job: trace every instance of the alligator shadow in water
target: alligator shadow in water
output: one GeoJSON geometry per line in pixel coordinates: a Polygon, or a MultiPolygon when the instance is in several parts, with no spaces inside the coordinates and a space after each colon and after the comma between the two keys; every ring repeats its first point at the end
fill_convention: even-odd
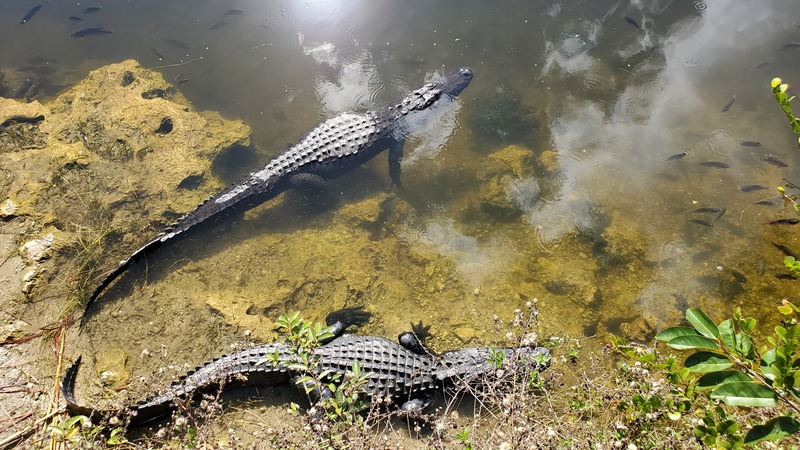
{"type": "Polygon", "coordinates": [[[324,189],[293,189],[286,192],[276,201],[269,202],[249,211],[246,221],[244,212],[228,216],[222,215],[211,221],[199,224],[182,239],[166,242],[156,255],[146,257],[132,266],[87,310],[83,320],[90,320],[106,304],[125,299],[134,291],[136,283],[157,284],[172,272],[181,269],[195,260],[200,261],[230,249],[238,243],[254,240],[267,234],[281,233],[286,234],[314,228],[323,229],[331,225],[334,220],[332,213],[345,204],[354,204],[386,189],[387,182],[374,171],[362,166],[350,178],[331,180],[324,189]]]}

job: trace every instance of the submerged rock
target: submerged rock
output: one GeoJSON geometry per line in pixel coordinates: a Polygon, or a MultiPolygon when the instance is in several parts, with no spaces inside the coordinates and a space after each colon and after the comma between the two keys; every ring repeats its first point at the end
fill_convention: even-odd
{"type": "MultiPolygon", "coordinates": [[[[250,145],[250,127],[240,120],[225,120],[217,112],[196,112],[186,99],[157,72],[142,68],[136,61],[129,60],[95,69],[84,79],[49,103],[28,103],[0,97],[0,200],[0,215],[5,221],[20,218],[30,221],[30,229],[38,231],[49,228],[56,230],[57,242],[52,249],[37,251],[36,240],[20,237],[30,255],[27,268],[21,274],[25,293],[29,294],[40,274],[50,269],[56,277],[64,264],[48,269],[44,255],[61,249],[77,267],[83,263],[74,257],[91,258],[93,251],[128,253],[137,243],[168,225],[172,218],[190,210],[224,185],[210,171],[214,157],[224,150],[250,145]],[[164,98],[144,99],[141,93],[154,90],[165,91],[164,98]],[[126,240],[129,245],[106,246],[126,240]],[[169,118],[169,127],[165,126],[165,118],[169,118]]],[[[80,278],[91,276],[84,272],[80,278]]]]}
{"type": "Polygon", "coordinates": [[[478,173],[478,177],[481,182],[480,189],[480,203],[483,210],[497,218],[504,220],[513,220],[521,214],[521,207],[526,208],[531,206],[538,198],[538,184],[531,176],[533,171],[534,151],[515,145],[511,145],[489,155],[478,173]]]}

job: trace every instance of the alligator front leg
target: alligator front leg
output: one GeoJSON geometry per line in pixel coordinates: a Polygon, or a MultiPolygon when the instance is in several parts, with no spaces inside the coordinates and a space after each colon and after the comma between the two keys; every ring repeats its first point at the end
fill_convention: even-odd
{"type": "Polygon", "coordinates": [[[324,344],[342,335],[349,326],[360,326],[368,322],[372,314],[363,310],[363,307],[352,307],[350,308],[344,308],[330,313],[325,319],[326,325],[330,326],[333,337],[322,342],[324,344]]]}
{"type": "Polygon", "coordinates": [[[398,141],[396,140],[391,140],[388,154],[389,172],[392,181],[392,185],[396,185],[399,190],[403,191],[403,185],[401,179],[401,165],[403,154],[403,148],[405,141],[403,140],[398,141]]]}

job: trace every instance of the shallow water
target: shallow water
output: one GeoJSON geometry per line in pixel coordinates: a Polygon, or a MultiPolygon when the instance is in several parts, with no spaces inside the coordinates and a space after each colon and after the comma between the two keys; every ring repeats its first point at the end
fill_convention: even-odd
{"type": "Polygon", "coordinates": [[[272,319],[296,309],[315,320],[342,306],[364,305],[376,315],[364,332],[392,336],[421,320],[431,326],[437,349],[503,340],[493,316],[509,321],[513,310],[535,301],[540,314],[539,333],[603,338],[609,332],[652,338],[652,330],[679,322],[686,307],[702,306],[720,320],[737,305],[755,316],[768,316],[783,298],[797,296],[797,282],[781,280],[783,255],[772,242],[800,250],[794,227],[764,224],[774,219],[794,216],[772,189],[789,181],[800,183],[795,169],[797,145],[768,84],[775,75],[796,86],[800,65],[800,37],[800,17],[792,0],[687,2],[667,1],[498,2],[350,1],[97,1],[98,13],[83,13],[88,4],[49,2],[26,24],[15,24],[36,2],[13,0],[0,3],[0,39],[5,43],[0,63],[11,94],[30,77],[38,84],[29,97],[44,100],[81,79],[91,69],[130,58],[157,69],[200,110],[218,110],[227,118],[242,118],[253,127],[254,156],[228,158],[215,168],[227,183],[259,166],[321,120],[342,111],[383,107],[447,68],[470,65],[477,75],[469,89],[407,141],[404,168],[405,192],[390,194],[384,157],[333,183],[329,193],[309,199],[295,192],[249,213],[244,220],[209,228],[206,234],[178,243],[146,270],[139,267],[109,292],[84,336],[93,351],[124,353],[134,374],[152,371],[141,350],[163,348],[177,362],[192,365],[229,348],[249,330],[257,341],[271,338],[272,319]],[[519,209],[517,217],[502,217],[479,208],[480,170],[489,155],[513,143],[535,151],[525,176],[509,181],[508,197],[519,209]],[[104,27],[114,34],[77,39],[68,34],[83,27],[104,27]],[[726,208],[723,216],[695,211],[700,207],[726,208]],[[740,185],[767,185],[771,190],[742,192],[740,185]],[[783,169],[764,161],[769,154],[789,164],[783,169]],[[777,199],[775,207],[751,204],[765,198],[777,199]],[[760,147],[741,146],[742,141],[760,141],[760,147]]]}

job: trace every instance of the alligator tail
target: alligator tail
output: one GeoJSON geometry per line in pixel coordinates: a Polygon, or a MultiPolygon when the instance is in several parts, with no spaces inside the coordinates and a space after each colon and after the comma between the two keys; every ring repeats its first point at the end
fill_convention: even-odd
{"type": "Polygon", "coordinates": [[[143,259],[157,250],[172,236],[162,233],[140,248],[123,261],[112,271],[105,276],[105,277],[92,293],[84,306],[84,313],[81,318],[80,325],[82,327],[85,321],[89,316],[89,310],[96,300],[109,285],[126,271],[130,267],[137,262],[143,259]]]}
{"type": "Polygon", "coordinates": [[[96,418],[104,414],[102,412],[93,408],[78,404],[75,398],[74,393],[75,383],[81,362],[81,357],[78,357],[72,366],[67,369],[61,384],[61,392],[67,404],[67,411],[75,415],[83,415],[92,418],[96,418]]]}
{"type": "Polygon", "coordinates": [[[222,213],[228,213],[233,214],[245,211],[259,204],[276,196],[287,187],[278,187],[266,182],[256,183],[250,175],[239,182],[216,194],[200,204],[193,210],[181,218],[169,228],[148,242],[133,253],[106,276],[91,294],[84,308],[84,313],[80,323],[81,327],[90,315],[89,310],[105,289],[127,270],[131,266],[157,251],[164,244],[168,241],[172,241],[179,235],[184,235],[198,225],[218,216],[222,213]]]}

